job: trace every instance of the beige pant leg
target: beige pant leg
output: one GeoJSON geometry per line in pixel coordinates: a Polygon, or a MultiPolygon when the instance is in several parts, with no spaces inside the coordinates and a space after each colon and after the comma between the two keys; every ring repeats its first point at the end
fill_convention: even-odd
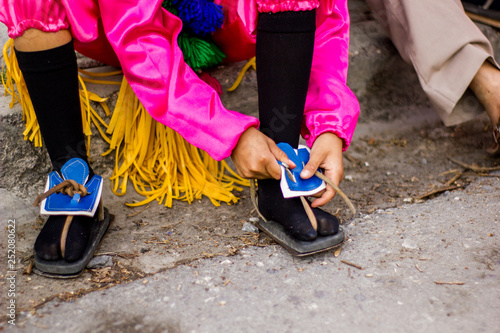
{"type": "Polygon", "coordinates": [[[366,0],[374,15],[385,29],[404,60],[414,66],[423,89],[426,93],[446,126],[452,126],[470,120],[485,110],[467,88],[483,62],[487,59],[496,65],[491,44],[473,22],[467,17],[459,0],[366,0]]]}

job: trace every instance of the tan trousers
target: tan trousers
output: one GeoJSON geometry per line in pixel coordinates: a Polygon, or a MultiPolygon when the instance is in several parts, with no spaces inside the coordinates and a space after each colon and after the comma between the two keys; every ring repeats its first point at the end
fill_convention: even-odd
{"type": "Polygon", "coordinates": [[[485,110],[479,102],[467,88],[480,67],[486,59],[498,66],[495,61],[491,44],[473,22],[467,17],[459,0],[366,0],[374,15],[387,32],[393,43],[404,60],[414,66],[422,87],[428,96],[446,126],[452,126],[470,120],[485,110]]]}

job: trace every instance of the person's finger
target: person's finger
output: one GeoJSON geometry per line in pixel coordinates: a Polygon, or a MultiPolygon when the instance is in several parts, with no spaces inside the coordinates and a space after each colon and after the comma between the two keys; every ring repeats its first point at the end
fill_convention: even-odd
{"type": "Polygon", "coordinates": [[[259,169],[258,179],[264,179],[268,178],[281,179],[281,169],[277,161],[278,157],[282,158],[282,154],[281,156],[280,153],[287,155],[279,149],[272,140],[267,141],[267,146],[268,150],[262,153],[265,153],[261,157],[260,161],[258,161],[259,169]]]}
{"type": "Polygon", "coordinates": [[[272,142],[269,147],[271,152],[277,160],[288,165],[290,169],[292,169],[296,167],[295,163],[289,159],[285,152],[284,152],[273,142],[272,142]]]}
{"type": "Polygon", "coordinates": [[[343,178],[343,167],[341,166],[339,167],[335,168],[337,169],[324,170],[324,175],[329,179],[337,186],[340,184],[343,178]]]}
{"type": "Polygon", "coordinates": [[[252,160],[247,160],[247,162],[243,169],[243,173],[245,174],[245,178],[252,179],[252,178],[257,179],[266,179],[271,177],[275,177],[277,172],[279,173],[279,169],[278,171],[272,167],[274,163],[278,169],[277,163],[273,156],[269,152],[268,156],[264,155],[259,157],[252,160]]]}
{"type": "MultiPolygon", "coordinates": [[[[317,207],[325,204],[332,199],[336,195],[336,191],[329,185],[327,184],[325,192],[321,195],[321,197],[316,200],[313,201],[312,205],[313,207],[317,207]]],[[[343,177],[343,168],[341,167],[336,169],[330,170],[326,170],[324,171],[324,175],[334,183],[338,187],[343,177]]]]}
{"type": "Polygon", "coordinates": [[[325,191],[325,189],[321,190],[321,191],[317,193],[312,195],[312,197],[317,198],[323,197],[322,196],[325,191]]]}
{"type": "MultiPolygon", "coordinates": [[[[266,170],[269,175],[273,178],[277,180],[281,179],[281,168],[277,162],[273,163],[269,163],[267,166],[266,164],[266,170]]],[[[268,178],[267,176],[266,178],[268,178]]]]}
{"type": "Polygon", "coordinates": [[[320,156],[319,154],[311,154],[308,162],[304,167],[300,175],[301,179],[307,179],[313,176],[314,174],[318,169],[324,158],[324,156],[320,156]]]}
{"type": "Polygon", "coordinates": [[[327,203],[334,197],[336,193],[331,186],[327,185],[325,190],[320,197],[311,202],[311,207],[315,208],[326,204],[327,203]]]}
{"type": "Polygon", "coordinates": [[[252,179],[266,179],[270,178],[279,179],[281,178],[281,169],[278,163],[273,154],[269,151],[251,160],[245,160],[246,164],[243,166],[235,163],[235,166],[238,173],[245,178],[252,179]]]}

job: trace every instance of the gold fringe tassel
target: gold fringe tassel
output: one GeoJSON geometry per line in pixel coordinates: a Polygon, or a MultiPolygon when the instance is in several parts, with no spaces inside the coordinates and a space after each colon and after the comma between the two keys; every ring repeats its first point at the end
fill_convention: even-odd
{"type": "MultiPolygon", "coordinates": [[[[154,120],[144,108],[124,77],[122,81],[117,101],[109,123],[105,122],[91,106],[91,101],[100,103],[108,117],[111,113],[106,103],[107,98],[102,98],[86,89],[85,82],[107,84],[120,84],[119,82],[102,80],[102,77],[119,74],[122,72],[96,73],[79,70],[80,91],[82,111],[82,119],[84,132],[87,137],[87,155],[90,149],[91,123],[95,126],[102,137],[111,146],[102,156],[115,152],[115,164],[111,180],[113,193],[120,195],[126,194],[128,181],[132,183],[136,191],[147,198],[137,203],[126,203],[130,206],[140,206],[156,200],[160,204],[171,207],[174,199],[190,202],[196,199],[201,199],[204,194],[215,206],[219,206],[221,201],[231,205],[239,199],[231,192],[235,190],[242,191],[241,186],[249,186],[249,181],[238,176],[225,161],[218,162],[210,157],[206,152],[191,145],[173,130],[154,120]]],[[[13,41],[9,39],[3,50],[6,67],[5,79],[1,76],[6,92],[12,95],[11,107],[17,102],[21,102],[26,128],[24,138],[33,142],[38,148],[42,144],[40,131],[27,89],[17,64],[13,47],[13,41]]]]}
{"type": "Polygon", "coordinates": [[[251,57],[253,58],[250,58],[241,70],[237,78],[231,87],[226,90],[229,92],[231,92],[235,90],[240,84],[245,74],[251,66],[256,72],[256,57],[251,57]]]}
{"type": "Polygon", "coordinates": [[[123,195],[126,191],[127,183],[129,179],[138,193],[147,198],[139,203],[130,203],[129,206],[139,206],[155,200],[171,208],[173,199],[191,202],[195,199],[200,199],[204,195],[208,197],[214,205],[219,206],[219,200],[231,204],[238,200],[231,191],[236,190],[243,190],[236,185],[244,185],[248,186],[249,182],[241,178],[231,170],[225,161],[218,162],[213,159],[205,152],[193,146],[186,141],[176,132],[153,119],[147,112],[125,79],[123,79],[118,98],[107,132],[111,137],[110,148],[103,156],[115,151],[115,168],[111,179],[113,192],[117,195],[123,195]]]}

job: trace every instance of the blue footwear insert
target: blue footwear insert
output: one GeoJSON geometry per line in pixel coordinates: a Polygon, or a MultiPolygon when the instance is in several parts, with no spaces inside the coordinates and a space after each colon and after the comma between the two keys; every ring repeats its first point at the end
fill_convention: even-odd
{"type": "Polygon", "coordinates": [[[282,169],[282,176],[280,184],[284,197],[287,198],[312,195],[317,193],[324,189],[326,186],[323,180],[314,175],[308,179],[302,179],[299,175],[309,160],[310,152],[308,147],[302,145],[296,150],[287,143],[278,143],[278,147],[286,153],[289,159],[295,163],[296,167],[292,169],[288,169],[288,167],[279,161],[278,162],[282,169]]]}
{"type": "Polygon", "coordinates": [[[89,175],[89,168],[85,161],[79,158],[72,158],[64,164],[61,170],[62,177],[58,173],[54,171],[49,174],[45,190],[46,191],[66,180],[71,179],[86,187],[88,194],[82,197],[77,193],[72,197],[66,194],[60,193],[54,193],[44,200],[40,204],[41,209],[40,213],[48,215],[75,215],[94,216],[101,198],[103,181],[101,176],[94,175],[91,180],[87,182],[89,175]]]}

